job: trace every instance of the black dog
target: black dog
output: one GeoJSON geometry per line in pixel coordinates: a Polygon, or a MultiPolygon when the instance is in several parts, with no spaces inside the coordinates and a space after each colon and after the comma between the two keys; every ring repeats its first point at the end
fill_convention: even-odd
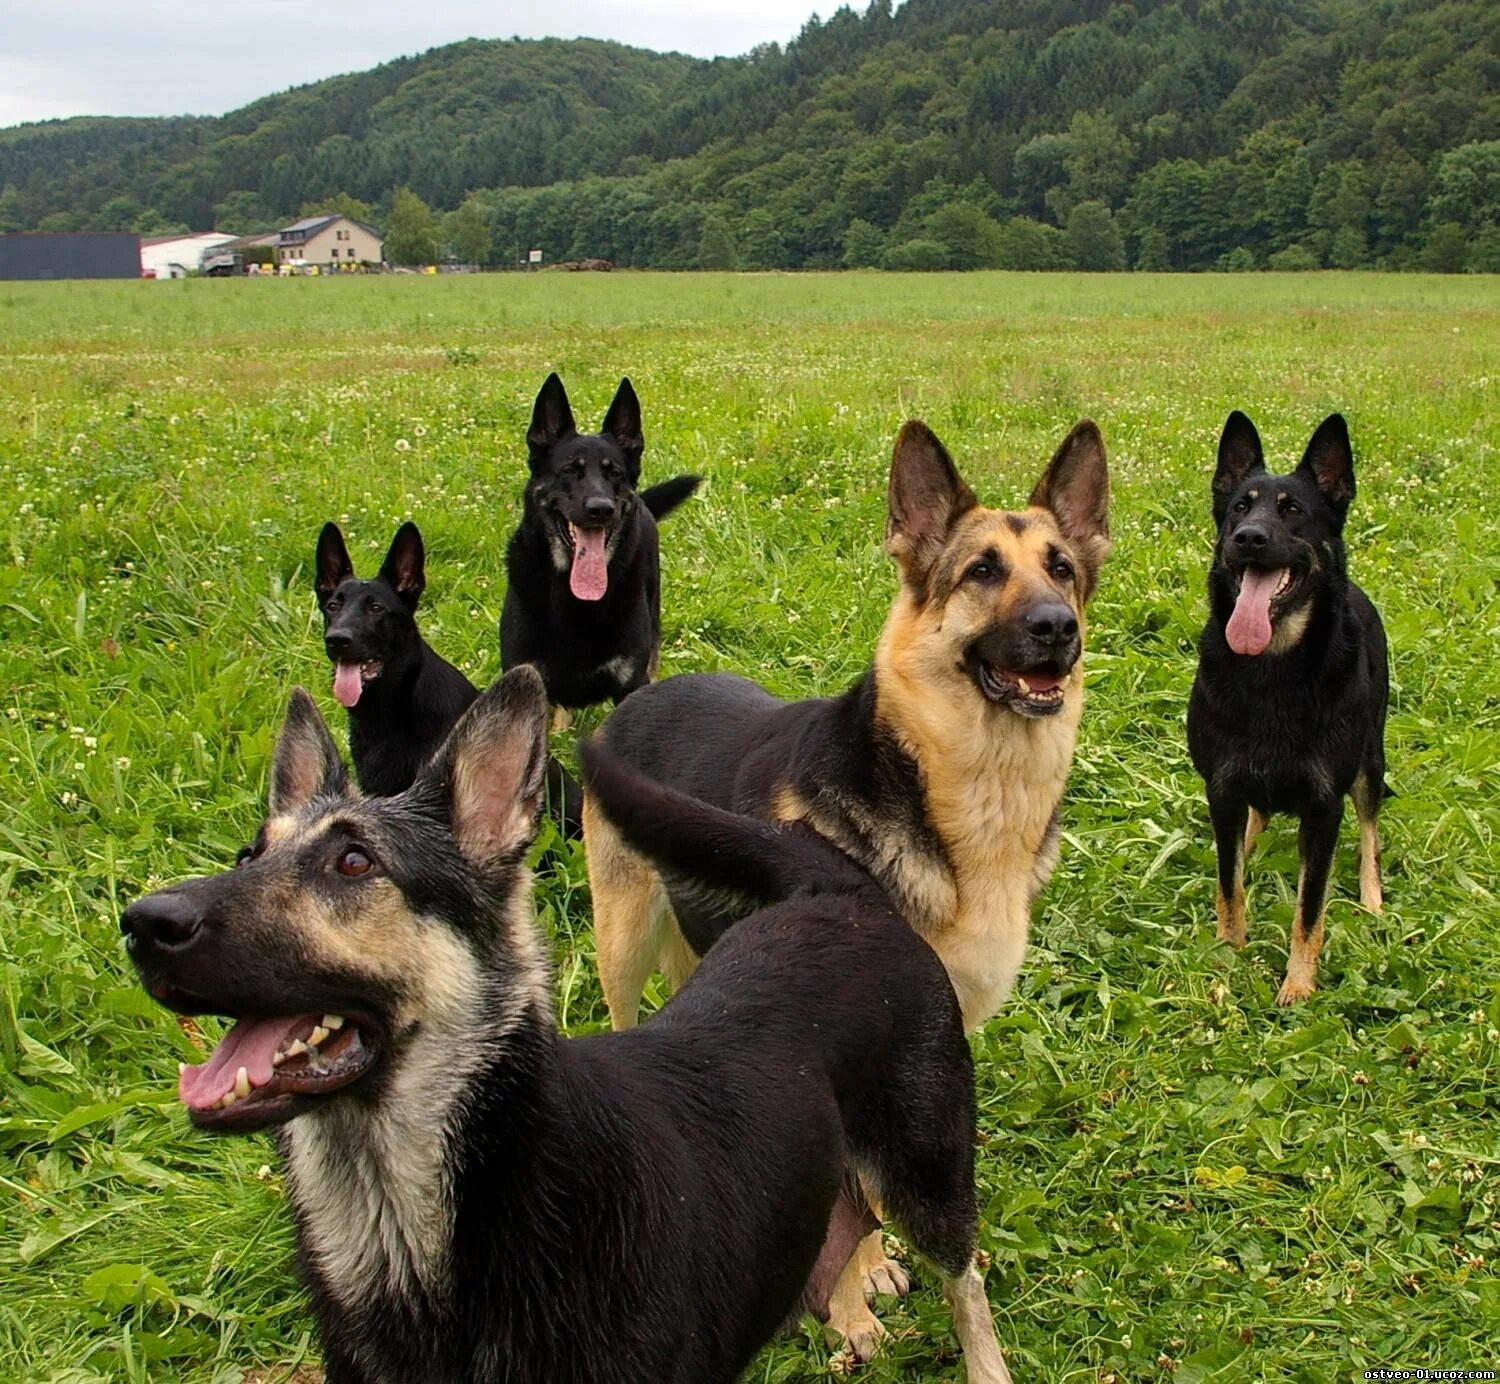
{"type": "MultiPolygon", "coordinates": [[[[340,529],[330,521],[321,531],[315,557],[315,591],[324,622],[324,647],[334,666],[333,694],[348,712],[350,749],[360,787],[367,793],[385,797],[406,790],[478,693],[468,678],[431,649],[418,630],[415,615],[425,584],[425,552],[418,526],[408,521],[398,529],[377,577],[364,582],[357,578],[340,529]]],[[[566,835],[578,836],[582,792],[557,760],[548,759],[548,799],[566,835]]]]}
{"type": "Polygon", "coordinates": [[[593,788],[630,842],[764,905],[720,940],[696,975],[652,1023],[630,1033],[563,1041],[556,1032],[544,943],[532,922],[526,857],[542,786],[547,708],[539,676],[522,667],[477,699],[405,795],[358,799],[311,698],[294,692],[272,766],[269,817],[236,869],[149,895],[126,910],[121,923],[144,986],[177,1012],[226,1014],[237,1021],[204,1064],[183,1069],[178,1088],[196,1126],[226,1133],[278,1127],[304,1267],[320,1323],[328,1384],[642,1384],[729,1384],[806,1295],[815,1308],[870,1220],[850,1173],[866,1176],[915,1244],[941,1268],[973,1384],[1008,1381],[974,1260],[973,1070],[956,1003],[941,966],[863,870],[803,827],[774,827],[712,810],[634,777],[605,754],[590,760],[593,788]]]}
{"type": "Polygon", "coordinates": [[[644,444],[639,403],[629,380],[623,378],[598,435],[578,435],[564,386],[554,372],[538,392],[528,436],[530,477],[524,493],[523,517],[507,548],[508,588],[499,625],[503,669],[530,662],[540,670],[551,703],[568,710],[622,698],[654,677],[660,646],[660,588],[657,522],[694,492],[700,478],[686,474],[637,493],[644,444]]]}
{"type": "Polygon", "coordinates": [[[1207,787],[1218,857],[1218,937],[1239,948],[1246,940],[1243,862],[1271,812],[1298,814],[1302,868],[1287,973],[1276,1000],[1284,1006],[1304,998],[1315,989],[1327,888],[1346,793],[1353,797],[1360,828],[1360,899],[1374,913],[1383,907],[1377,823],[1385,788],[1384,728],[1388,697],[1387,640],[1375,607],[1347,575],[1342,530],[1355,487],[1352,451],[1345,419],[1335,413],[1318,426],[1297,469],[1286,475],[1267,475],[1259,436],[1246,415],[1231,412],[1220,439],[1212,507],[1219,534],[1209,580],[1210,615],[1200,643],[1200,662],[1189,705],[1188,730],[1192,758],[1207,787]]]}

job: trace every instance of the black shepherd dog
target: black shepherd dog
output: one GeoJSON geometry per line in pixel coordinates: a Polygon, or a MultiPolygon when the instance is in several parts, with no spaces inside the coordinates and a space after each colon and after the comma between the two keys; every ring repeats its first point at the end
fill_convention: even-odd
{"type": "Polygon", "coordinates": [[[126,910],[121,925],[145,988],[174,1011],[235,1019],[207,1062],[182,1069],[178,1091],[197,1127],[231,1134],[276,1127],[330,1384],[729,1384],[801,1302],[817,1309],[871,1218],[852,1174],[868,1177],[915,1245],[939,1266],[973,1384],[1009,1381],[974,1258],[973,1069],[956,1002],[941,965],[865,872],[802,826],[776,827],[716,811],[636,777],[605,753],[590,760],[592,787],[629,841],[759,905],[720,940],[693,978],[653,1021],[633,1032],[563,1040],[556,1031],[545,942],[532,921],[527,855],[542,787],[548,705],[536,671],[521,667],[479,697],[405,795],[359,799],[311,698],[294,692],[272,766],[268,818],[236,869],[148,895],[126,910]]]}
{"type": "Polygon", "coordinates": [[[695,491],[700,477],[685,474],[637,493],[644,443],[639,402],[628,378],[622,380],[598,434],[578,434],[563,383],[555,373],[548,376],[537,397],[528,436],[530,477],[524,492],[523,517],[507,548],[508,588],[499,625],[503,669],[530,662],[540,670],[552,705],[569,711],[624,696],[649,682],[655,674],[660,644],[659,556],[656,523],[695,491]]]}
{"type": "Polygon", "coordinates": [[[1315,988],[1327,889],[1346,793],[1353,797],[1360,828],[1360,900],[1378,914],[1382,900],[1377,823],[1385,789],[1384,728],[1388,697],[1387,640],[1371,600],[1347,577],[1342,530],[1355,487],[1352,451],[1345,419],[1334,413],[1317,428],[1295,472],[1267,475],[1259,436],[1248,417],[1231,412],[1220,439],[1212,499],[1218,537],[1209,579],[1210,616],[1201,639],[1199,666],[1188,709],[1188,735],[1193,762],[1205,780],[1218,857],[1218,937],[1238,948],[1246,943],[1244,860],[1271,812],[1298,814],[1302,868],[1287,972],[1276,1001],[1285,1006],[1307,997],[1315,988]]]}
{"type": "MultiPolygon", "coordinates": [[[[330,521],[321,531],[315,557],[315,591],[324,622],[324,648],[334,666],[333,695],[348,711],[350,749],[360,787],[367,793],[385,797],[406,790],[478,693],[467,677],[432,650],[418,631],[415,615],[425,584],[425,550],[418,527],[409,520],[398,529],[376,578],[358,580],[339,527],[330,521]]],[[[582,792],[558,761],[548,758],[548,799],[565,833],[578,836],[582,792]]]]}

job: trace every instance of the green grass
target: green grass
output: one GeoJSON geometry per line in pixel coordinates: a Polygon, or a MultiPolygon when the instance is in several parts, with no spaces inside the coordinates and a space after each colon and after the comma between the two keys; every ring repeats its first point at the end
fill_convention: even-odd
{"type": "MultiPolygon", "coordinates": [[[[1088,708],[1066,806],[1063,859],[1036,911],[1033,946],[1015,999],[979,1036],[983,1237],[999,1327],[1018,1380],[1348,1380],[1375,1366],[1493,1367],[1500,1330],[1497,939],[1500,575],[1500,287],[1494,279],[1335,276],[545,276],[472,279],[0,285],[0,447],[11,510],[0,575],[0,1334],[0,1374],[14,1378],[236,1380],[241,1370],[316,1354],[290,1268],[288,1210],[268,1140],[215,1141],[190,1130],[171,1093],[191,1039],[135,986],[117,937],[119,909],[156,882],[225,866],[259,821],[268,753],[288,688],[306,682],[332,713],[308,573],[317,527],[337,518],[362,569],[376,565],[399,521],[416,517],[429,547],[428,639],[482,684],[496,673],[504,539],[516,517],[529,403],[548,369],[562,371],[581,421],[600,417],[622,372],[645,402],[647,479],[700,470],[710,483],[666,528],[664,672],[735,668],[790,696],[836,691],[866,663],[894,586],[880,543],[889,446],[903,417],[925,415],[987,503],[1020,504],[1062,433],[1084,413],[1100,421],[1111,454],[1116,548],[1091,611],[1088,708]],[[1352,823],[1337,858],[1321,992],[1297,1011],[1274,1009],[1296,874],[1295,829],[1276,821],[1251,865],[1251,945],[1233,956],[1213,943],[1211,841],[1182,733],[1210,539],[1207,484],[1218,430],[1230,407],[1246,408],[1285,465],[1329,410],[1349,416],[1360,469],[1350,525],[1354,573],[1384,612],[1394,651],[1385,917],[1357,908],[1352,823]]],[[[582,856],[578,855],[539,877],[538,910],[554,942],[561,1018],[575,1032],[602,1025],[582,856]]],[[[954,1338],[929,1274],[913,1299],[882,1311],[896,1338],[866,1379],[952,1379],[954,1338]]],[[[811,1330],[768,1349],[750,1378],[788,1381],[827,1373],[828,1348],[811,1330]]]]}

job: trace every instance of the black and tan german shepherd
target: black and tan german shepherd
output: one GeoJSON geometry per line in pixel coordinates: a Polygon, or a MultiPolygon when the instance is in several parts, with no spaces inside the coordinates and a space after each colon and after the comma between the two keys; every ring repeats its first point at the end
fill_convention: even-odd
{"type": "Polygon", "coordinates": [[[641,780],[604,752],[590,761],[594,792],[628,842],[754,902],[693,979],[651,1023],[632,1033],[566,1041],[557,1034],[544,943],[532,920],[527,857],[542,789],[548,709],[539,676],[523,666],[479,697],[404,795],[358,797],[311,698],[294,692],[272,765],[268,818],[234,870],[151,894],[126,910],[121,925],[145,988],[177,1013],[224,1015],[235,1022],[206,1063],[182,1069],[178,1088],[195,1126],[229,1134],[275,1127],[288,1178],[300,1256],[319,1322],[328,1384],[729,1384],[803,1300],[816,1308],[871,1219],[851,1173],[875,1187],[915,1245],[941,1268],[973,1384],[1008,1381],[974,1258],[973,1071],[957,1005],[940,965],[867,874],[805,827],[772,827],[714,810],[641,780]]]}
{"type": "MultiPolygon", "coordinates": [[[[610,748],[637,769],[719,807],[771,820],[805,822],[871,872],[945,964],[971,1029],[1000,1008],[1023,961],[1033,899],[1056,863],[1061,798],[1075,745],[1083,698],[1084,609],[1108,550],[1108,474],[1098,427],[1084,420],[1064,440],[1020,513],[982,508],[935,435],[921,422],[907,422],[897,439],[889,478],[886,547],[900,568],[901,585],[868,673],[841,696],[786,704],[746,679],[724,674],[682,675],[654,684],[621,703],[600,731],[610,748]]],[[[671,980],[681,980],[741,903],[703,890],[674,869],[659,870],[628,845],[586,793],[583,812],[601,979],[614,1025],[626,1029],[635,1022],[645,981],[658,962],[671,980]]],[[[866,1307],[859,1277],[900,1290],[904,1280],[872,1237],[860,1253],[860,1273],[835,1293],[833,1323],[862,1358],[872,1351],[881,1329],[866,1307]]]]}
{"type": "Polygon", "coordinates": [[[578,434],[563,383],[555,373],[548,376],[537,397],[527,438],[530,476],[524,492],[522,518],[507,549],[508,586],[499,627],[503,669],[529,662],[540,670],[551,702],[565,713],[608,700],[616,702],[653,679],[660,646],[660,583],[657,523],[694,492],[701,478],[685,474],[638,492],[644,446],[640,404],[628,378],[622,379],[598,434],[578,434]]]}
{"type": "MultiPolygon", "coordinates": [[[[367,794],[387,796],[406,790],[478,694],[470,680],[429,646],[417,627],[416,611],[425,586],[425,548],[417,525],[409,521],[399,527],[377,576],[369,581],[357,577],[341,531],[332,521],[322,528],[316,549],[314,587],[324,626],[324,648],[334,667],[333,694],[348,712],[350,753],[361,789],[367,794]]],[[[581,829],[581,788],[559,761],[550,756],[547,763],[547,802],[565,835],[576,837],[581,829]]]]}
{"type": "Polygon", "coordinates": [[[1296,470],[1280,475],[1267,474],[1260,437],[1247,416],[1232,411],[1221,434],[1212,491],[1217,540],[1209,577],[1209,613],[1187,716],[1192,760],[1205,782],[1216,843],[1218,937],[1238,948],[1247,940],[1243,863],[1270,814],[1284,811],[1300,817],[1301,872],[1286,975],[1276,999],[1283,1006],[1302,1000],[1315,989],[1328,885],[1346,795],[1352,795],[1360,827],[1360,899],[1377,914],[1383,906],[1377,817],[1386,792],[1384,734],[1389,689],[1386,638],[1377,610],[1347,575],[1343,528],[1355,488],[1352,448],[1345,419],[1336,413],[1318,425],[1296,470]]]}

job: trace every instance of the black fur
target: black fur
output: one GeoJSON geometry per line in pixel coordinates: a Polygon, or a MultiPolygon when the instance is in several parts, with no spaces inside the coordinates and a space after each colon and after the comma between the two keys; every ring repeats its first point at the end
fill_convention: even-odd
{"type": "MultiPolygon", "coordinates": [[[[340,529],[331,521],[321,530],[315,557],[315,592],[323,618],[325,651],[333,664],[381,662],[379,675],[363,683],[358,701],[348,709],[350,750],[360,787],[367,793],[386,797],[406,790],[478,693],[471,681],[428,646],[417,627],[416,610],[425,586],[425,550],[418,527],[409,520],[398,529],[377,577],[364,582],[357,578],[340,529]]],[[[576,837],[580,833],[581,790],[559,761],[548,759],[548,801],[565,834],[576,837]]]]}
{"type": "Polygon", "coordinates": [[[279,783],[307,793],[297,819],[315,840],[270,836],[240,870],[146,897],[121,919],[144,984],[162,1001],[184,1012],[272,1013],[335,1002],[376,1035],[382,1062],[353,1085],[281,1115],[302,1258],[319,1320],[328,1384],[533,1384],[729,1384],[796,1308],[807,1284],[829,1284],[868,1219],[846,1189],[851,1167],[880,1189],[886,1211],[949,1279],[967,1273],[975,1245],[973,1068],[956,1001],[941,965],[870,878],[811,833],[748,822],[643,781],[602,750],[584,751],[594,793],[636,848],[686,867],[702,861],[710,881],[762,899],[652,1021],[630,1033],[561,1040],[545,988],[526,976],[512,910],[530,826],[490,841],[491,861],[462,843],[460,758],[485,750],[517,780],[513,805],[524,808],[545,738],[545,701],[534,672],[519,669],[482,696],[408,794],[389,799],[339,799],[329,745],[305,730],[312,703],[293,707],[279,783]],[[302,889],[332,889],[357,916],[369,880],[331,877],[317,863],[353,836],[367,844],[382,873],[429,930],[448,929],[480,967],[479,1013],[506,1031],[489,1034],[482,1019],[464,1041],[484,1058],[444,1107],[411,1114],[444,1121],[442,1183],[430,1202],[445,1237],[441,1272],[426,1280],[388,1270],[387,1222],[370,1228],[374,1272],[337,1282],[307,1241],[318,1206],[302,1200],[295,1153],[307,1128],[354,1160],[363,1133],[399,1095],[391,1076],[406,1052],[388,1017],[399,997],[379,983],[350,999],[358,974],[326,973],[299,946],[302,889]],[[261,956],[253,975],[235,973],[249,945],[261,956]],[[442,890],[411,896],[416,879],[443,878],[442,890]],[[827,1235],[837,1264],[820,1262],[827,1235]]]}
{"type": "Polygon", "coordinates": [[[1209,579],[1209,617],[1200,642],[1200,659],[1188,711],[1189,744],[1194,764],[1205,781],[1217,845],[1221,890],[1232,895],[1249,810],[1297,815],[1301,820],[1300,844],[1306,880],[1302,913],[1309,929],[1320,918],[1346,793],[1364,792],[1355,802],[1361,817],[1373,821],[1384,791],[1384,732],[1388,695],[1387,640],[1371,600],[1348,578],[1342,530],[1355,487],[1352,451],[1344,419],[1335,413],[1317,429],[1298,468],[1286,475],[1267,474],[1259,436],[1249,418],[1235,411],[1225,424],[1213,486],[1213,510],[1218,533],[1209,579]],[[1246,569],[1290,571],[1294,584],[1271,606],[1273,642],[1262,654],[1237,653],[1226,635],[1246,569]]]}
{"type": "Polygon", "coordinates": [[[598,434],[578,434],[562,382],[552,373],[538,394],[528,438],[530,475],[523,497],[523,516],[507,548],[508,586],[500,623],[502,666],[507,669],[529,662],[541,671],[550,702],[570,709],[621,699],[653,678],[660,644],[660,588],[657,522],[695,491],[700,478],[686,474],[638,492],[644,441],[639,403],[628,379],[623,379],[598,434]],[[599,599],[580,599],[569,584],[575,544],[571,528],[605,533],[607,586],[599,599]]]}
{"type": "MultiPolygon", "coordinates": [[[[777,789],[788,785],[803,802],[814,805],[832,840],[878,879],[889,874],[892,863],[886,855],[895,840],[905,854],[920,853],[946,864],[944,845],[927,819],[919,771],[914,760],[875,719],[876,675],[872,669],[840,696],[785,703],[751,681],[732,674],[687,674],[665,679],[626,701],[607,719],[600,733],[609,748],[631,765],[701,801],[732,812],[765,819],[772,814],[777,789]],[[878,838],[867,827],[871,821],[882,824],[878,838]]],[[[659,863],[682,935],[700,956],[743,909],[729,892],[705,890],[701,877],[683,873],[669,856],[659,863]]]]}

